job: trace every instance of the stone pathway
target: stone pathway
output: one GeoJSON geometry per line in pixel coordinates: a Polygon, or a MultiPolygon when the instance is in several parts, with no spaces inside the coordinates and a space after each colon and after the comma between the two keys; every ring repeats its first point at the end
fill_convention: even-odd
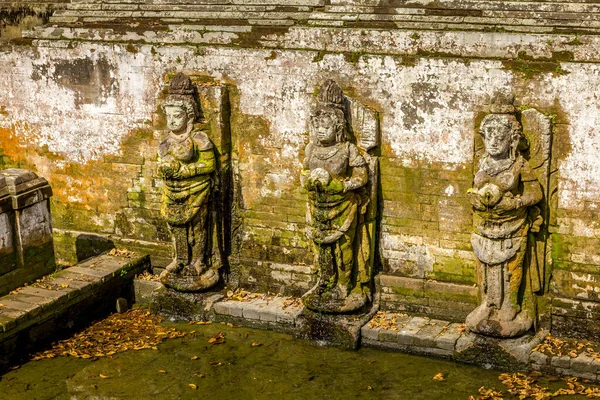
{"type": "Polygon", "coordinates": [[[135,275],[140,273],[150,265],[149,256],[139,257],[104,254],[43,278],[30,285],[19,288],[0,298],[0,367],[8,365],[19,353],[54,337],[65,330],[79,325],[82,321],[108,310],[114,310],[117,297],[127,297],[131,290],[131,283],[135,275]]]}

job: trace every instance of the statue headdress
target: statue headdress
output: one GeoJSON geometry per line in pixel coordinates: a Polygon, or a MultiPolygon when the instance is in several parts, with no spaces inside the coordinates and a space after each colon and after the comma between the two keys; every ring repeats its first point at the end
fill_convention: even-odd
{"type": "Polygon", "coordinates": [[[341,129],[337,139],[338,142],[343,142],[347,140],[347,134],[346,119],[344,111],[345,103],[345,98],[342,90],[336,82],[328,78],[320,87],[318,95],[318,104],[311,118],[314,118],[323,115],[329,115],[334,118],[338,125],[341,129]]]}
{"type": "Polygon", "coordinates": [[[163,108],[167,106],[179,106],[185,109],[189,118],[193,118],[193,122],[196,122],[201,115],[200,106],[196,98],[196,88],[189,76],[188,76],[183,73],[179,72],[169,81],[169,95],[163,104],[163,108]]]}

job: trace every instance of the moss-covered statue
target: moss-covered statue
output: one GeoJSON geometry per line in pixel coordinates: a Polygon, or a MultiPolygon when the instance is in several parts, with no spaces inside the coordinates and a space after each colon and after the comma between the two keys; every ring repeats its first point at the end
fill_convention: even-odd
{"type": "Polygon", "coordinates": [[[322,86],[319,93],[319,104],[311,116],[309,124],[311,141],[306,148],[301,183],[309,192],[309,210],[307,214],[309,229],[308,235],[314,244],[315,262],[319,275],[317,284],[303,296],[304,305],[314,311],[334,313],[345,313],[361,309],[369,299],[371,287],[372,236],[366,235],[365,215],[370,199],[367,187],[369,180],[369,166],[366,159],[369,155],[347,140],[347,120],[344,112],[345,100],[341,89],[335,82],[328,80],[322,86]]]}
{"type": "Polygon", "coordinates": [[[213,185],[213,173],[215,169],[215,156],[212,142],[203,130],[203,124],[194,125],[200,116],[200,107],[196,98],[196,89],[190,78],[180,72],[170,80],[168,98],[162,103],[167,122],[168,134],[159,147],[158,173],[163,179],[163,191],[161,213],[171,229],[175,249],[174,258],[160,277],[161,282],[167,286],[180,291],[189,292],[203,291],[215,285],[219,281],[218,265],[213,265],[211,258],[211,248],[209,244],[211,240],[210,207],[209,202],[213,185]]]}
{"type": "Polygon", "coordinates": [[[541,223],[540,208],[536,206],[543,198],[542,186],[530,163],[524,156],[529,144],[515,113],[505,109],[505,113],[490,113],[482,120],[479,133],[483,136],[484,148],[474,178],[473,187],[468,190],[467,196],[474,209],[474,230],[471,240],[477,263],[482,302],[466,319],[466,324],[470,330],[485,335],[503,338],[516,337],[530,330],[536,319],[535,291],[539,290],[540,265],[535,262],[535,252],[531,250],[535,243],[532,233],[538,231],[541,223]]]}

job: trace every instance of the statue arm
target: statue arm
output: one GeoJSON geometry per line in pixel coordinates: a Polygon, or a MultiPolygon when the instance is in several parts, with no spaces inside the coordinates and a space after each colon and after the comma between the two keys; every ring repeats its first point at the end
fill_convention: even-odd
{"type": "Polygon", "coordinates": [[[536,179],[531,181],[527,181],[523,182],[524,187],[523,194],[520,198],[521,200],[522,206],[531,206],[536,204],[543,199],[543,194],[540,183],[536,179]]]}
{"type": "Polygon", "coordinates": [[[368,181],[368,171],[366,165],[361,166],[352,168],[352,174],[350,178],[344,182],[344,191],[349,191],[357,189],[365,185],[368,181]]]}
{"type": "Polygon", "coordinates": [[[179,179],[183,179],[190,178],[195,176],[209,174],[215,170],[215,159],[214,152],[212,148],[199,152],[199,157],[197,162],[193,163],[186,164],[182,164],[180,168],[175,177],[179,179]]]}

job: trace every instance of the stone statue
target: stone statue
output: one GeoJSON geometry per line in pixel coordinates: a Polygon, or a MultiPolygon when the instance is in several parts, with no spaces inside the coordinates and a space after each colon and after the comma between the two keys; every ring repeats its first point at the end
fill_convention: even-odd
{"type": "Polygon", "coordinates": [[[168,96],[162,106],[165,114],[169,133],[159,146],[158,174],[163,178],[163,191],[161,213],[170,227],[175,249],[174,259],[160,276],[161,282],[167,286],[183,292],[196,292],[205,290],[215,285],[219,281],[218,265],[212,265],[210,252],[211,230],[209,201],[213,187],[213,173],[215,169],[215,156],[212,142],[203,130],[202,124],[194,125],[200,116],[201,111],[196,96],[196,88],[189,77],[179,72],[170,81],[168,96]]]}
{"type": "Polygon", "coordinates": [[[306,148],[300,184],[309,192],[309,209],[307,214],[308,234],[314,245],[315,262],[319,275],[317,284],[303,296],[303,303],[309,310],[333,313],[345,313],[361,309],[370,298],[373,237],[372,226],[365,223],[365,218],[371,198],[369,192],[369,154],[348,141],[347,101],[340,87],[329,79],[322,85],[319,95],[319,105],[310,117],[309,126],[311,141],[306,148]]]}
{"type": "Polygon", "coordinates": [[[471,331],[490,336],[502,338],[516,337],[530,330],[536,318],[534,291],[540,290],[534,278],[541,276],[531,254],[531,247],[536,245],[531,233],[539,230],[543,219],[540,213],[540,208],[536,206],[543,198],[542,186],[530,163],[524,155],[529,145],[513,107],[504,105],[504,111],[489,114],[481,121],[480,130],[484,144],[484,150],[475,173],[473,187],[467,191],[467,196],[474,209],[474,229],[471,240],[477,262],[482,302],[466,319],[466,324],[471,331]]]}

